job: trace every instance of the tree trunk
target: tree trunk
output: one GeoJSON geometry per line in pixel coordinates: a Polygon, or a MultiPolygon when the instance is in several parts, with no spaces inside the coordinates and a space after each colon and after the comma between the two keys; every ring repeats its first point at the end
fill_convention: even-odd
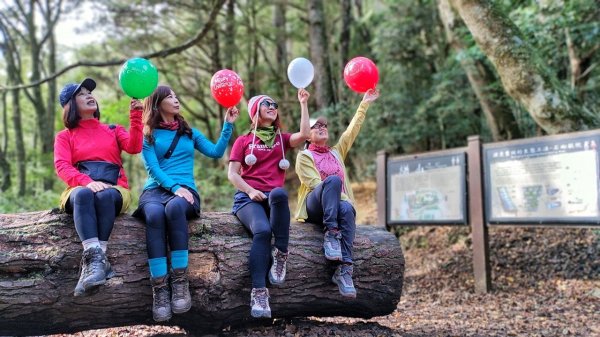
{"type": "Polygon", "coordinates": [[[492,2],[485,0],[451,0],[452,5],[458,12],[470,31],[478,45],[494,65],[508,94],[514,99],[522,104],[539,126],[549,134],[554,134],[578,130],[596,124],[596,117],[576,105],[567,89],[561,86],[553,74],[538,60],[535,52],[523,37],[519,30],[492,2]]]}
{"type": "Polygon", "coordinates": [[[319,0],[309,0],[308,5],[309,31],[310,55],[311,60],[314,64],[315,88],[313,91],[316,99],[317,110],[325,108],[335,103],[331,71],[329,63],[328,39],[326,33],[326,23],[324,13],[323,2],[319,0]]]}
{"type": "MultiPolygon", "coordinates": [[[[73,297],[73,290],[77,281],[81,247],[70,216],[52,210],[29,213],[0,215],[0,331],[0,335],[33,335],[59,333],[70,333],[82,330],[140,324],[153,324],[151,312],[152,295],[148,274],[144,225],[128,215],[117,218],[108,249],[108,257],[117,275],[89,297],[73,297]]],[[[323,235],[318,226],[307,224],[293,224],[291,228],[290,251],[285,286],[270,288],[272,317],[320,316],[344,316],[368,318],[393,312],[399,301],[403,284],[404,258],[397,239],[382,228],[358,226],[354,248],[355,266],[354,281],[359,296],[355,299],[344,299],[330,281],[335,265],[326,261],[322,252],[323,235]]],[[[190,287],[194,305],[189,313],[174,316],[167,324],[176,325],[193,332],[213,332],[228,326],[242,325],[254,321],[250,316],[249,303],[251,286],[247,258],[252,240],[235,217],[226,213],[204,213],[200,220],[190,221],[190,287]]]]}
{"type": "Polygon", "coordinates": [[[493,99],[494,96],[501,97],[505,95],[500,89],[495,92],[489,92],[492,82],[489,80],[485,70],[485,66],[478,62],[467,56],[467,48],[461,40],[455,33],[458,22],[448,0],[438,0],[438,8],[441,20],[445,29],[446,35],[449,43],[457,54],[462,56],[459,57],[461,66],[465,72],[472,88],[480,104],[493,140],[494,141],[508,140],[516,138],[521,138],[521,133],[518,127],[518,124],[510,108],[493,99]]]}

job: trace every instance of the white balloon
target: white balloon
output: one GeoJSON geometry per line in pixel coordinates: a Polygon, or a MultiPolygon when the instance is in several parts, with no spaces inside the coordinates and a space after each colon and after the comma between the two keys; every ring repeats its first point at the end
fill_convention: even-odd
{"type": "Polygon", "coordinates": [[[292,85],[298,89],[302,88],[306,88],[312,81],[314,77],[314,68],[312,64],[309,60],[305,58],[300,57],[291,61],[288,67],[287,71],[288,77],[292,85]]]}

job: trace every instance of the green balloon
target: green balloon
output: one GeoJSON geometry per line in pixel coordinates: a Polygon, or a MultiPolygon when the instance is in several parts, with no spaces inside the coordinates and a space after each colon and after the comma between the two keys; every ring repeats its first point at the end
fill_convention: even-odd
{"type": "Polygon", "coordinates": [[[119,79],[120,85],[125,94],[133,98],[140,99],[150,96],[156,88],[158,84],[158,72],[156,68],[149,60],[142,58],[133,58],[126,61],[121,68],[119,75],[119,79]]]}

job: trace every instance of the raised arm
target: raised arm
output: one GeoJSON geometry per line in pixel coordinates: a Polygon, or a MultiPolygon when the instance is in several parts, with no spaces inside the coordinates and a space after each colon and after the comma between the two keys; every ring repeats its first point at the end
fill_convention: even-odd
{"type": "Polygon", "coordinates": [[[366,112],[371,102],[375,101],[379,96],[379,91],[375,89],[370,89],[365,93],[361,102],[353,118],[347,128],[342,134],[339,139],[338,142],[335,146],[339,150],[344,160],[346,156],[352,145],[359,133],[363,123],[366,116],[366,112]]]}
{"type": "Polygon", "coordinates": [[[202,153],[211,158],[221,158],[225,152],[231,136],[233,128],[233,123],[239,115],[239,110],[234,107],[227,109],[225,120],[221,134],[216,144],[210,141],[201,133],[195,130],[194,131],[194,140],[195,148],[202,153]]]}
{"type": "Polygon", "coordinates": [[[298,99],[300,103],[301,108],[301,112],[300,131],[292,134],[290,138],[290,147],[297,147],[302,144],[308,139],[310,138],[310,126],[308,110],[307,101],[310,96],[309,92],[304,89],[298,89],[298,99]]]}
{"type": "Polygon", "coordinates": [[[138,100],[132,99],[130,103],[130,127],[128,132],[122,127],[117,128],[117,139],[121,149],[130,154],[136,154],[142,152],[143,142],[143,135],[142,131],[143,127],[142,122],[142,103],[138,100]]]}

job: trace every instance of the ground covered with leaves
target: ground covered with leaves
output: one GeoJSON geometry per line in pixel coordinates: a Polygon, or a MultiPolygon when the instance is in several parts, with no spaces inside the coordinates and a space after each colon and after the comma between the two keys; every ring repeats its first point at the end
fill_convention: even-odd
{"type": "MultiPolygon", "coordinates": [[[[224,330],[220,335],[230,337],[253,336],[401,336],[407,337],[444,336],[600,336],[600,231],[588,229],[520,228],[491,228],[490,233],[491,264],[493,272],[493,290],[488,294],[477,294],[474,289],[470,235],[467,227],[420,227],[402,235],[401,242],[405,248],[406,270],[403,294],[396,311],[387,316],[367,320],[338,317],[328,318],[300,318],[288,320],[275,320],[269,325],[224,330]]],[[[198,335],[177,328],[154,326],[136,326],[132,327],[88,331],[76,336],[115,336],[198,335]]]]}
{"type": "MultiPolygon", "coordinates": [[[[440,227],[418,227],[402,234],[400,238],[406,261],[405,281],[402,297],[395,311],[389,315],[368,320],[341,317],[323,318],[314,317],[272,321],[269,325],[265,325],[224,330],[218,335],[226,337],[259,336],[283,336],[287,337],[312,336],[393,336],[411,337],[448,336],[600,336],[600,229],[497,227],[490,228],[490,262],[492,270],[492,291],[486,295],[475,292],[472,262],[472,251],[469,227],[440,227]]],[[[130,327],[87,331],[74,336],[197,336],[199,333],[171,327],[151,326],[134,326],[130,327]]],[[[374,211],[370,211],[358,214],[361,223],[369,223],[375,219],[374,211]]]]}

